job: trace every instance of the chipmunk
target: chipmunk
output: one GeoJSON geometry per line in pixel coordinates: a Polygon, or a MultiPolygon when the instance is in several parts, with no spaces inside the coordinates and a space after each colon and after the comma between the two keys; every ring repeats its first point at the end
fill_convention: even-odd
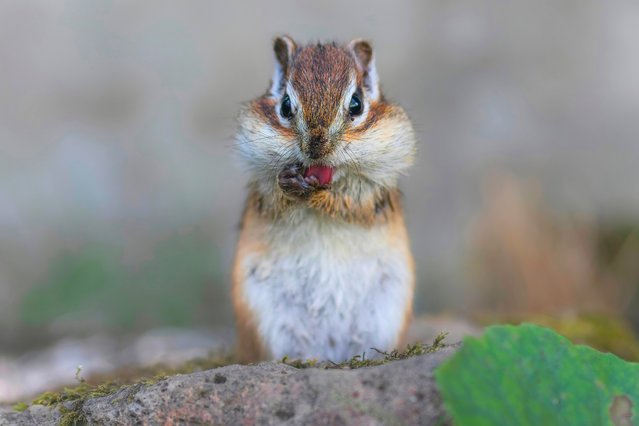
{"type": "Polygon", "coordinates": [[[235,145],[248,170],[249,188],[232,274],[232,295],[238,334],[238,355],[247,362],[284,357],[340,361],[372,349],[389,350],[398,346],[411,317],[414,286],[414,265],[396,183],[414,161],[415,139],[411,123],[403,109],[388,102],[381,93],[371,43],[358,39],[345,46],[321,43],[299,46],[287,35],[274,40],[275,69],[268,92],[244,106],[239,114],[239,127],[235,145]]]}

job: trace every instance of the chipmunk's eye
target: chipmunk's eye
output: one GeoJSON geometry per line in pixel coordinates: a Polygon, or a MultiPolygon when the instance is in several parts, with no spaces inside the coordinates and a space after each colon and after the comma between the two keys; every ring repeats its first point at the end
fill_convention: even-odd
{"type": "Polygon", "coordinates": [[[356,116],[361,114],[363,110],[363,105],[361,100],[358,94],[354,93],[350,101],[349,106],[349,112],[351,116],[356,116]]]}
{"type": "Polygon", "coordinates": [[[293,116],[293,112],[291,107],[291,103],[290,99],[288,95],[285,95],[283,99],[282,100],[280,110],[281,115],[286,119],[291,119],[293,116]]]}

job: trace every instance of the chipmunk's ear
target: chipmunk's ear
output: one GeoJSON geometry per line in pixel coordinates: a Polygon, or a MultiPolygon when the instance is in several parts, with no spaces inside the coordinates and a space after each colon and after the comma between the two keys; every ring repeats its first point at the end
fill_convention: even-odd
{"type": "Polygon", "coordinates": [[[362,72],[364,77],[364,87],[366,90],[369,97],[374,100],[378,99],[380,94],[378,77],[376,68],[374,55],[372,46],[368,41],[361,39],[356,39],[351,41],[348,46],[355,59],[358,66],[362,72]]]}
{"type": "Polygon", "coordinates": [[[284,35],[275,38],[273,46],[276,62],[274,73],[272,78],[270,91],[273,96],[280,96],[284,90],[286,78],[288,74],[293,54],[297,48],[295,41],[289,36],[284,35]]]}

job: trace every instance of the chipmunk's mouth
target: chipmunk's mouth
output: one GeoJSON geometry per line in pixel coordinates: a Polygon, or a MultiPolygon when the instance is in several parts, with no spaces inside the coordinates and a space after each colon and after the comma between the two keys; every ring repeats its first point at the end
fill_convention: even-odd
{"type": "Polygon", "coordinates": [[[313,176],[317,178],[321,185],[328,185],[332,182],[333,172],[333,168],[328,166],[316,165],[312,165],[307,168],[304,173],[304,177],[313,176]]]}

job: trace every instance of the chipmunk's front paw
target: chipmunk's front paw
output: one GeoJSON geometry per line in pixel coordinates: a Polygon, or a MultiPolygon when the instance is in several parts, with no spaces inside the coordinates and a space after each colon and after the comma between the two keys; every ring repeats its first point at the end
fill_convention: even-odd
{"type": "Polygon", "coordinates": [[[286,196],[290,198],[301,199],[305,199],[309,197],[313,190],[312,186],[306,181],[303,175],[303,170],[298,164],[292,164],[283,169],[278,176],[278,184],[286,196]]]}
{"type": "Polygon", "coordinates": [[[313,176],[304,177],[304,170],[301,165],[296,164],[292,164],[283,169],[278,176],[278,184],[287,197],[297,199],[307,199],[313,193],[319,190],[326,189],[327,185],[322,185],[317,177],[313,176]]]}

